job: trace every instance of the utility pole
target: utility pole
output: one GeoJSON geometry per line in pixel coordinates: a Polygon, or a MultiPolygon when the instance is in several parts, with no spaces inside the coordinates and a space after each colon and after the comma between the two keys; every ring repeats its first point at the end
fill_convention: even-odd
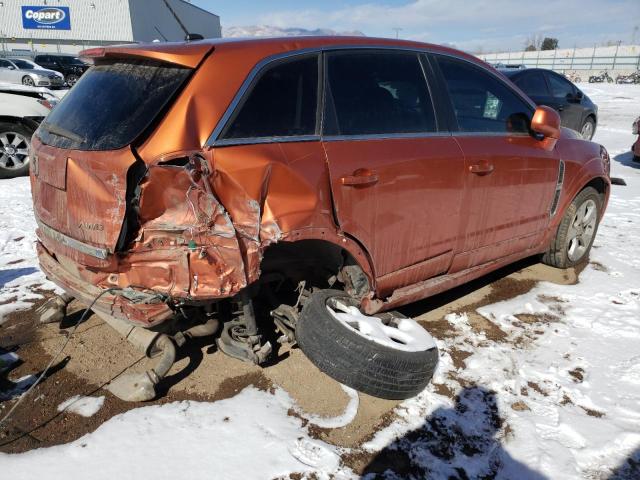
{"type": "Polygon", "coordinates": [[[396,27],[391,29],[394,30],[396,34],[396,39],[400,38],[399,37],[399,32],[403,30],[402,28],[396,27]]]}

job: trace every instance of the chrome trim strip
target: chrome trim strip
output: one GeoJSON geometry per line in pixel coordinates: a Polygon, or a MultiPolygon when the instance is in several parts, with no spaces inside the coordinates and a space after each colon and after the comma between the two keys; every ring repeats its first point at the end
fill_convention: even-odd
{"type": "Polygon", "coordinates": [[[471,136],[481,136],[485,137],[489,136],[494,137],[528,137],[532,136],[528,133],[522,132],[498,132],[476,131],[459,131],[451,133],[454,136],[468,137],[471,136]]]}
{"type": "Polygon", "coordinates": [[[320,139],[325,142],[346,141],[386,140],[389,139],[413,139],[437,137],[452,137],[452,132],[422,132],[412,133],[380,134],[343,135],[332,135],[324,137],[324,136],[320,139]]]}
{"type": "Polygon", "coordinates": [[[51,239],[67,247],[77,250],[82,253],[104,260],[106,260],[110,253],[108,249],[105,249],[86,244],[61,233],[45,224],[36,216],[36,221],[40,230],[51,239]]]}
{"type": "Polygon", "coordinates": [[[304,136],[280,137],[269,137],[247,138],[235,138],[216,140],[210,146],[219,147],[259,144],[278,143],[307,142],[320,141],[321,137],[318,135],[306,135],[304,136]]]}

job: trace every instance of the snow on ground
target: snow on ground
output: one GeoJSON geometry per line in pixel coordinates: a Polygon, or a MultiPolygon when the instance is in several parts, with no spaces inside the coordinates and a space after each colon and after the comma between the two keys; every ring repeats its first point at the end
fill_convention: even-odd
{"type": "Polygon", "coordinates": [[[42,272],[38,269],[36,252],[34,248],[36,223],[32,213],[29,178],[5,179],[0,181],[0,324],[5,315],[11,311],[30,308],[31,302],[43,297],[37,293],[39,289],[53,289],[54,285],[46,280],[42,272]]]}
{"type": "MultiPolygon", "coordinates": [[[[444,385],[455,393],[453,400],[432,386],[396,408],[396,419],[362,447],[383,459],[394,452],[404,452],[416,478],[582,479],[638,478],[631,464],[613,474],[628,458],[640,463],[640,298],[640,166],[631,163],[631,123],[640,112],[640,86],[584,85],[580,86],[600,107],[600,121],[595,140],[606,146],[612,158],[612,175],[626,179],[627,186],[614,186],[609,207],[592,251],[591,264],[581,273],[578,285],[539,284],[527,294],[479,309],[478,313],[507,334],[500,339],[472,332],[466,312],[447,316],[455,335],[438,340],[442,360],[433,382],[444,385]],[[463,369],[454,357],[466,351],[463,369]]],[[[190,478],[271,478],[295,472],[315,473],[318,478],[353,478],[354,473],[340,464],[339,457],[349,451],[313,439],[302,419],[289,413],[300,411],[284,391],[262,392],[250,387],[235,397],[213,403],[184,402],[135,409],[111,419],[94,432],[70,444],[13,455],[0,455],[0,468],[13,479],[38,477],[80,479],[91,466],[92,478],[182,478],[187,471],[190,478]]],[[[15,299],[12,304],[0,306],[0,313],[27,306],[37,288],[50,287],[36,268],[32,246],[34,222],[30,214],[27,179],[3,181],[0,191],[0,302],[15,299]]],[[[352,399],[346,412],[335,419],[310,419],[333,427],[351,419],[358,402],[352,399]]],[[[408,478],[408,473],[388,471],[382,477],[389,479],[408,478]]]]}
{"type": "Polygon", "coordinates": [[[58,406],[58,412],[66,411],[78,414],[84,417],[90,417],[97,413],[103,407],[105,396],[95,397],[76,395],[66,400],[58,406]]]}

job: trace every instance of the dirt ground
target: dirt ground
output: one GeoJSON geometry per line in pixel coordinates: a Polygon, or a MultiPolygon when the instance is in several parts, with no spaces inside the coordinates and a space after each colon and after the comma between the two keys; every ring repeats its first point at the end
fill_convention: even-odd
{"type": "MultiPolygon", "coordinates": [[[[46,379],[31,393],[29,398],[17,409],[10,423],[0,431],[0,451],[14,453],[69,442],[95,429],[113,416],[142,404],[122,402],[101,387],[124,372],[143,371],[151,364],[94,314],[80,325],[46,379]],[[107,398],[98,413],[87,418],[71,413],[57,411],[57,406],[73,395],[103,395],[107,398]]],[[[160,397],[150,404],[160,404],[184,399],[210,401],[231,397],[248,385],[267,390],[277,385],[287,391],[305,413],[328,417],[341,415],[350,400],[340,385],[319,371],[298,348],[281,347],[273,361],[262,368],[230,358],[218,351],[213,343],[204,339],[187,345],[180,350],[179,359],[163,383],[160,397]]],[[[401,309],[402,313],[417,319],[437,338],[446,337],[452,328],[443,316],[455,312],[466,312],[474,329],[498,341],[505,333],[475,312],[476,308],[525,293],[539,281],[548,281],[560,284],[576,283],[579,272],[558,270],[528,260],[518,263],[463,286],[401,309]]],[[[0,327],[0,347],[18,353],[22,362],[8,374],[14,380],[26,375],[40,372],[60,348],[70,329],[82,313],[81,305],[72,304],[71,313],[61,325],[39,325],[34,311],[37,305],[27,311],[15,312],[0,327]]],[[[322,440],[345,447],[356,447],[372,437],[375,432],[393,419],[394,409],[398,402],[383,400],[361,394],[357,417],[347,427],[332,429],[313,428],[312,433],[322,440]]],[[[371,459],[353,454],[348,461],[357,472],[371,459]]],[[[13,406],[13,401],[0,402],[0,418],[13,406]]],[[[434,385],[438,392],[454,396],[444,385],[434,385]]],[[[463,367],[466,351],[453,358],[463,367]]],[[[4,373],[0,378],[0,391],[8,380],[4,373]]]]}

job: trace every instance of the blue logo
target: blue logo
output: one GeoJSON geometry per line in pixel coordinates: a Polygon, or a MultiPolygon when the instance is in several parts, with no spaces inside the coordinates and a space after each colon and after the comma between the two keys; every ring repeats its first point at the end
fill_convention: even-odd
{"type": "Polygon", "coordinates": [[[71,30],[69,7],[34,6],[22,6],[22,21],[24,29],[39,29],[62,30],[71,30]]]}

